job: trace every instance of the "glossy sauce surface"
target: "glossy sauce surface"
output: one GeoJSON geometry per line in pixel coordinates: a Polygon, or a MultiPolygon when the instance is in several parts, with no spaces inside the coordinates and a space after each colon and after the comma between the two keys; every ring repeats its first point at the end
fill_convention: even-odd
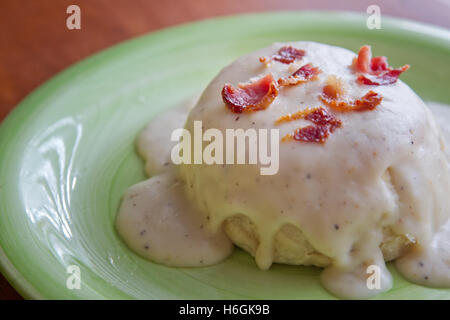
{"type": "MultiPolygon", "coordinates": [[[[448,161],[445,157],[437,128],[430,111],[408,86],[400,81],[392,85],[376,87],[376,92],[384,97],[382,103],[370,112],[340,114],[343,125],[322,145],[307,145],[295,142],[280,145],[280,172],[274,176],[260,176],[258,166],[184,165],[179,167],[155,165],[149,174],[167,173],[177,178],[185,192],[179,192],[171,188],[162,188],[164,201],[159,201],[150,188],[135,188],[133,192],[148,192],[150,200],[140,206],[148,208],[158,221],[165,220],[168,227],[164,228],[155,223],[147,225],[155,233],[153,245],[158,254],[152,253],[152,245],[144,252],[145,242],[140,242],[140,231],[132,225],[141,227],[144,222],[134,223],[132,218],[143,214],[129,213],[135,210],[129,197],[124,198],[117,222],[117,229],[131,248],[155,262],[178,266],[195,265],[195,261],[187,260],[186,243],[180,243],[179,229],[169,227],[182,225],[185,218],[205,227],[189,229],[199,234],[200,241],[223,242],[219,253],[208,261],[209,265],[226,258],[231,251],[229,241],[224,235],[222,229],[224,221],[238,213],[245,215],[253,222],[258,232],[258,245],[254,253],[256,263],[260,269],[268,269],[274,261],[274,237],[286,223],[298,227],[315,250],[333,261],[323,271],[321,278],[323,285],[335,295],[347,298],[367,298],[392,288],[391,276],[386,268],[380,245],[383,241],[385,228],[391,228],[395,233],[408,237],[414,248],[397,261],[403,275],[414,282],[437,286],[448,286],[450,275],[449,256],[444,249],[448,232],[441,226],[448,222],[448,198],[449,182],[448,161]],[[366,285],[367,269],[370,265],[379,266],[381,274],[381,288],[370,291],[366,285]],[[183,217],[173,214],[169,220],[161,207],[171,200],[179,212],[186,212],[183,217]],[[427,266],[426,275],[416,267],[427,266]]],[[[306,107],[317,107],[326,76],[336,74],[347,83],[348,99],[354,99],[367,93],[368,87],[354,85],[355,74],[348,68],[355,54],[344,49],[312,43],[294,43],[313,55],[307,54],[301,64],[312,62],[323,71],[323,78],[305,85],[282,91],[268,109],[238,118],[225,107],[219,93],[226,81],[236,85],[257,75],[261,77],[271,72],[275,78],[289,76],[299,65],[286,67],[283,63],[263,67],[256,57],[269,56],[282,45],[277,44],[241,58],[221,72],[206,89],[196,106],[189,114],[185,123],[182,116],[177,117],[167,116],[167,124],[160,119],[150,124],[139,139],[139,151],[148,163],[158,163],[158,158],[167,158],[173,145],[170,141],[170,131],[161,136],[165,128],[184,127],[193,132],[192,121],[201,119],[206,128],[217,128],[223,130],[230,128],[271,128],[279,117],[306,107]],[[150,138],[159,135],[157,140],[150,138]]],[[[303,123],[283,123],[280,131],[286,134],[292,132],[303,123]]],[[[432,107],[440,119],[445,111],[432,107]]],[[[196,252],[189,255],[197,258],[196,252]]]]}

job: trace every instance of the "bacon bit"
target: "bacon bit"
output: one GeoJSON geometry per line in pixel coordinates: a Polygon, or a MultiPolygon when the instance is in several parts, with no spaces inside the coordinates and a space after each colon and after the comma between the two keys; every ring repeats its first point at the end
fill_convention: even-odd
{"type": "Polygon", "coordinates": [[[260,57],[259,60],[260,62],[266,64],[266,65],[270,63],[270,58],[266,57],[260,57]]]}
{"type": "Polygon", "coordinates": [[[285,78],[282,78],[278,79],[278,85],[281,86],[291,86],[310,81],[314,81],[317,80],[318,76],[317,76],[320,72],[320,71],[317,67],[313,67],[312,64],[309,63],[301,67],[290,76],[285,78]]]}
{"type": "Polygon", "coordinates": [[[282,116],[275,121],[275,124],[279,124],[283,123],[297,120],[306,118],[304,117],[315,110],[314,109],[308,108],[307,109],[301,110],[293,114],[289,114],[282,116]]]}
{"type": "Polygon", "coordinates": [[[371,54],[371,50],[370,46],[366,45],[365,45],[360,48],[360,49],[357,57],[353,59],[353,62],[352,67],[357,71],[364,73],[368,73],[370,70],[371,54]]]}
{"type": "Polygon", "coordinates": [[[307,142],[324,143],[331,133],[337,128],[342,127],[342,122],[333,115],[324,108],[321,107],[313,109],[308,109],[301,111],[305,120],[311,121],[314,125],[310,125],[305,127],[299,128],[295,130],[293,135],[288,134],[282,138],[282,142],[293,140],[298,141],[307,142]]]}
{"type": "MultiPolygon", "coordinates": [[[[373,72],[381,72],[387,70],[388,70],[389,66],[387,60],[388,59],[384,56],[376,56],[378,57],[373,57],[370,62],[370,70],[373,72]]],[[[371,57],[370,46],[369,48],[369,54],[371,57]]]]}
{"type": "Polygon", "coordinates": [[[293,48],[295,47],[289,46],[285,46],[281,48],[280,48],[277,54],[273,55],[271,56],[273,57],[261,57],[259,58],[260,62],[267,64],[272,60],[274,60],[280,62],[284,64],[289,64],[297,60],[301,60],[306,53],[304,50],[293,48]]]}
{"type": "Polygon", "coordinates": [[[272,75],[269,74],[254,82],[243,84],[239,84],[237,89],[229,84],[225,84],[222,90],[222,97],[225,104],[233,113],[252,112],[266,109],[272,102],[278,94],[278,89],[272,75]]]}
{"type": "Polygon", "coordinates": [[[319,126],[329,126],[331,131],[331,132],[336,128],[341,126],[342,122],[338,119],[332,114],[322,107],[320,107],[315,109],[314,108],[313,112],[308,113],[305,117],[305,119],[310,121],[319,126]]]}
{"type": "Polygon", "coordinates": [[[288,134],[284,137],[282,141],[295,140],[295,141],[321,143],[322,145],[326,140],[330,134],[330,130],[328,127],[320,126],[315,126],[311,125],[306,127],[296,129],[293,135],[288,134]]]}
{"type": "Polygon", "coordinates": [[[331,108],[337,111],[344,112],[361,112],[375,109],[382,101],[382,97],[377,93],[371,90],[367,93],[361,98],[354,101],[347,102],[345,101],[338,101],[334,99],[327,98],[324,93],[318,97],[325,104],[331,108]]]}
{"type": "Polygon", "coordinates": [[[305,54],[306,52],[303,50],[297,49],[291,46],[284,46],[286,47],[282,47],[278,52],[278,55],[276,55],[272,56],[272,59],[279,62],[286,64],[290,64],[296,60],[301,60],[305,54]]]}
{"type": "Polygon", "coordinates": [[[328,99],[332,100],[336,100],[344,95],[345,91],[344,89],[344,85],[341,79],[338,78],[334,75],[330,75],[327,79],[326,85],[324,86],[323,91],[323,95],[328,99]]]}
{"type": "Polygon", "coordinates": [[[389,70],[385,72],[380,76],[362,75],[358,76],[358,82],[359,82],[366,85],[386,85],[390,84],[395,83],[401,74],[405,71],[409,69],[409,65],[406,65],[398,69],[395,69],[389,70]]]}
{"type": "Polygon", "coordinates": [[[400,68],[396,69],[391,68],[388,64],[387,58],[383,56],[371,57],[371,47],[366,45],[360,48],[357,58],[354,58],[352,66],[355,71],[360,72],[364,74],[358,76],[358,82],[362,84],[369,85],[386,85],[395,83],[401,74],[402,73],[409,69],[409,65],[405,65],[400,68]]]}
{"type": "Polygon", "coordinates": [[[323,87],[322,94],[318,97],[324,104],[337,111],[344,112],[373,110],[377,105],[381,103],[382,97],[378,94],[373,91],[370,91],[361,98],[354,101],[343,101],[342,98],[345,92],[344,90],[342,81],[335,76],[332,75],[327,78],[327,84],[323,87]]]}

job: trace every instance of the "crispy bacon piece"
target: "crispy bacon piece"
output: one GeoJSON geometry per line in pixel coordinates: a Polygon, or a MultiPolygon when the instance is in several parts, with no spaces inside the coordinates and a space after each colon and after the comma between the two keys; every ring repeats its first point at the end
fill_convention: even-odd
{"type": "Polygon", "coordinates": [[[279,124],[283,123],[297,120],[306,118],[304,117],[315,110],[316,109],[306,108],[308,109],[301,110],[295,113],[291,114],[284,115],[278,118],[275,122],[275,124],[279,124]]]}
{"type": "Polygon", "coordinates": [[[295,141],[308,142],[320,143],[324,144],[326,140],[329,136],[331,132],[330,128],[326,126],[316,126],[310,125],[305,127],[299,128],[295,130],[294,134],[288,134],[282,138],[282,142],[290,141],[295,140],[295,141]]]}
{"type": "Polygon", "coordinates": [[[304,50],[293,48],[295,47],[289,46],[285,46],[281,48],[280,48],[277,54],[273,55],[270,57],[260,57],[259,61],[266,64],[268,63],[272,60],[274,60],[284,64],[289,64],[297,60],[301,60],[306,53],[304,50]]]}
{"type": "Polygon", "coordinates": [[[341,126],[342,122],[338,119],[332,114],[322,107],[318,107],[320,108],[315,108],[312,112],[308,113],[305,117],[305,119],[310,121],[319,126],[330,126],[331,131],[332,131],[336,128],[341,126]]]}
{"type": "Polygon", "coordinates": [[[269,74],[254,82],[243,84],[239,84],[237,89],[229,84],[225,84],[222,90],[222,98],[227,107],[234,113],[252,112],[266,109],[278,95],[278,89],[272,75],[269,74]]]}
{"type": "Polygon", "coordinates": [[[344,84],[343,84],[341,79],[337,78],[335,75],[331,75],[329,76],[328,76],[326,84],[323,89],[323,94],[327,99],[336,100],[344,96],[345,91],[344,88],[344,84]]]}
{"type": "Polygon", "coordinates": [[[358,78],[358,82],[359,82],[366,85],[386,85],[390,84],[395,83],[401,74],[405,71],[409,69],[409,65],[406,65],[398,69],[395,69],[389,70],[379,75],[371,76],[373,75],[359,75],[358,78]]]}
{"type": "MultiPolygon", "coordinates": [[[[281,122],[304,118],[304,119],[312,122],[314,124],[308,126],[296,129],[293,134],[288,134],[282,138],[283,142],[292,140],[305,142],[324,143],[331,133],[337,128],[342,127],[342,122],[322,107],[303,110],[294,114],[294,117],[281,121],[281,122]]],[[[283,118],[282,116],[279,120],[283,118]]]]}
{"type": "Polygon", "coordinates": [[[301,67],[290,76],[285,78],[279,78],[278,81],[278,85],[281,86],[291,86],[303,83],[310,81],[316,81],[320,72],[320,71],[317,67],[313,67],[312,64],[308,63],[309,64],[306,64],[301,67]]]}
{"type": "Polygon", "coordinates": [[[357,57],[353,59],[353,65],[352,65],[355,70],[363,73],[367,73],[370,71],[371,55],[371,50],[370,46],[366,45],[365,45],[360,48],[360,49],[357,57]]]}
{"type": "Polygon", "coordinates": [[[366,45],[361,47],[358,54],[358,57],[353,60],[352,68],[356,71],[362,73],[358,76],[357,81],[362,84],[369,85],[386,85],[390,84],[395,83],[401,74],[405,71],[409,69],[409,65],[405,65],[397,69],[393,69],[388,65],[387,58],[383,56],[371,57],[371,47],[366,45]]]}
{"type": "Polygon", "coordinates": [[[325,104],[331,108],[337,111],[342,112],[361,112],[375,109],[382,101],[382,97],[377,93],[371,90],[362,97],[353,101],[341,101],[333,99],[326,97],[324,93],[318,97],[325,104]]]}
{"type": "Polygon", "coordinates": [[[350,101],[346,99],[343,99],[345,93],[344,86],[341,80],[335,76],[332,75],[327,78],[327,84],[323,87],[321,96],[319,94],[319,99],[326,105],[335,110],[341,112],[363,111],[372,110],[376,108],[376,106],[380,104],[383,98],[377,93],[373,91],[370,91],[360,98],[353,101],[350,101]]]}

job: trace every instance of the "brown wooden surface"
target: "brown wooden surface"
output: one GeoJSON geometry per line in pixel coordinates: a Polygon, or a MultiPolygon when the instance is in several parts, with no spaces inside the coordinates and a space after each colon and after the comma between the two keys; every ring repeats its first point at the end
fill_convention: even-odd
{"type": "MultiPolygon", "coordinates": [[[[309,9],[330,10],[350,10],[365,13],[367,6],[371,4],[379,5],[382,13],[434,24],[450,28],[450,5],[448,0],[390,0],[376,1],[350,0],[346,1],[326,0],[182,0],[0,0],[0,121],[32,90],[59,71],[97,51],[131,37],[177,24],[212,17],[239,13],[275,10],[305,10],[309,9]],[[81,30],[68,30],[65,23],[67,16],[66,9],[69,4],[75,4],[81,7],[81,30]]],[[[0,299],[20,299],[20,296],[8,283],[0,273],[0,299]]]]}

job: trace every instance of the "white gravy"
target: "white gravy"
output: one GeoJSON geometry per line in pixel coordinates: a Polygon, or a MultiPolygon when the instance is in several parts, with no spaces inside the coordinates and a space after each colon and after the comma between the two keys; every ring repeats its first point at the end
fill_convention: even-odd
{"type": "MultiPolygon", "coordinates": [[[[152,261],[169,266],[197,267],[215,264],[228,257],[234,248],[231,242],[220,228],[210,228],[209,221],[200,215],[192,203],[188,200],[184,189],[186,184],[178,178],[176,167],[171,164],[170,152],[175,142],[170,142],[170,135],[175,128],[182,128],[188,113],[195,99],[177,108],[173,108],[155,119],[144,129],[138,139],[138,148],[140,155],[146,160],[146,170],[151,178],[133,186],[124,195],[116,223],[117,230],[129,247],[138,254],[152,261]]],[[[433,238],[431,248],[422,251],[418,246],[396,261],[396,266],[403,275],[413,282],[433,287],[450,287],[450,220],[433,238]]],[[[365,298],[379,292],[369,292],[366,285],[367,275],[365,268],[359,268],[349,273],[330,267],[323,272],[321,278],[330,291],[342,297],[354,297],[365,298]]],[[[450,106],[430,102],[428,105],[441,129],[446,146],[450,140],[450,106]]],[[[382,291],[392,286],[391,276],[385,265],[382,254],[373,262],[381,267],[382,291]]],[[[445,152],[450,160],[450,147],[445,152]]]]}

